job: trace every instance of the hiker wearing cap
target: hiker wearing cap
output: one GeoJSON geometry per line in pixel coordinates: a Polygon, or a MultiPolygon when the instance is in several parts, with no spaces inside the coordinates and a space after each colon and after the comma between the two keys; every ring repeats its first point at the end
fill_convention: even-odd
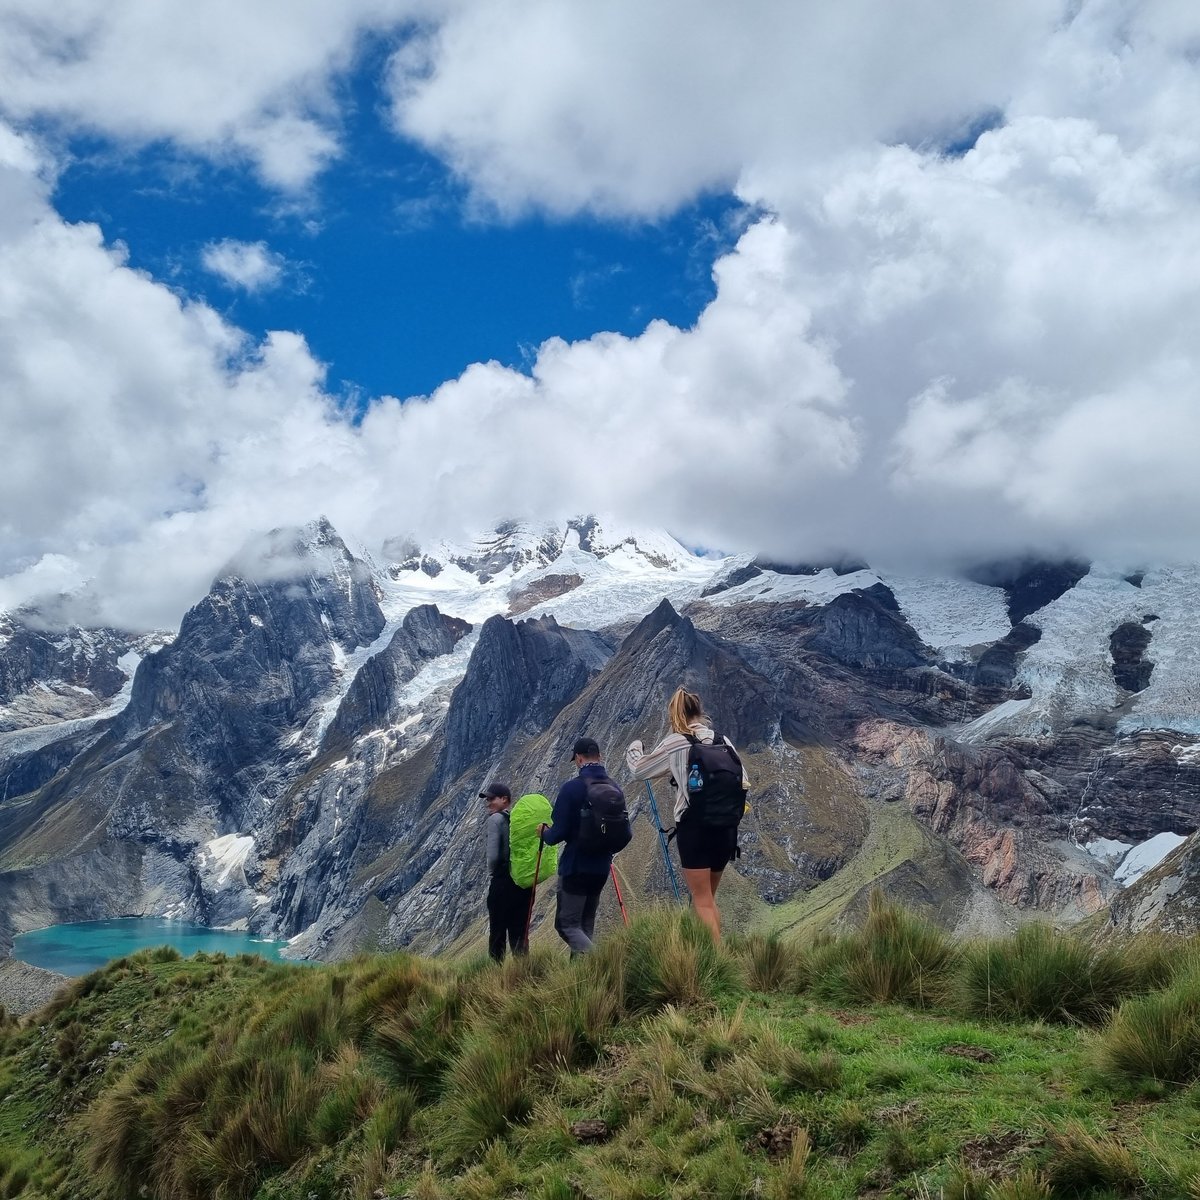
{"type": "Polygon", "coordinates": [[[637,781],[668,775],[674,792],[675,838],[682,868],[697,916],[708,926],[715,940],[720,940],[720,918],[714,899],[725,868],[738,854],[738,825],[744,813],[749,782],[732,741],[715,731],[699,696],[678,687],[667,706],[671,731],[647,754],[640,740],[632,742],[626,752],[626,764],[637,781]]]}
{"type": "Polygon", "coordinates": [[[548,845],[565,844],[559,856],[559,884],[555,928],[574,956],[587,952],[592,947],[595,918],[601,895],[612,867],[612,855],[627,845],[632,836],[622,790],[608,775],[601,760],[599,745],[593,738],[581,737],[573,745],[571,758],[579,773],[562,785],[554,802],[552,824],[543,829],[543,841],[548,845]]]}
{"type": "Polygon", "coordinates": [[[504,959],[506,941],[513,954],[527,953],[525,938],[526,918],[530,901],[530,888],[517,886],[510,875],[510,843],[509,824],[512,801],[511,791],[505,783],[492,782],[479,794],[479,798],[487,802],[488,815],[485,825],[487,863],[490,877],[487,905],[489,920],[489,954],[496,962],[504,959]]]}

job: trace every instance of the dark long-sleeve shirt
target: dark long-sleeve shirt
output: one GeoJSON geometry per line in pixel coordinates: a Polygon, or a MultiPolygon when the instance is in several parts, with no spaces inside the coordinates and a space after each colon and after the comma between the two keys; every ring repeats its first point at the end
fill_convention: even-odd
{"type": "Polygon", "coordinates": [[[507,871],[509,867],[510,855],[509,826],[509,816],[507,812],[502,811],[489,814],[485,826],[487,863],[489,874],[493,875],[500,871],[507,871]]]}
{"type": "Polygon", "coordinates": [[[612,863],[612,855],[581,852],[575,843],[578,839],[581,807],[586,797],[586,777],[601,778],[607,774],[602,764],[589,763],[580,768],[579,774],[562,785],[554,802],[552,824],[543,837],[546,844],[554,845],[566,842],[565,847],[559,856],[558,875],[563,876],[582,874],[604,876],[608,874],[612,863]]]}

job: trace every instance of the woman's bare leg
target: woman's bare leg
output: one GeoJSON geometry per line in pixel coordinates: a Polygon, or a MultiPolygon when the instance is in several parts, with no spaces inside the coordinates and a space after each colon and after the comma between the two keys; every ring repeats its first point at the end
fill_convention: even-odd
{"type": "Polygon", "coordinates": [[[721,941],[720,921],[714,895],[722,873],[711,871],[707,868],[691,869],[683,868],[683,873],[692,898],[692,903],[697,915],[709,929],[715,942],[721,941]]]}

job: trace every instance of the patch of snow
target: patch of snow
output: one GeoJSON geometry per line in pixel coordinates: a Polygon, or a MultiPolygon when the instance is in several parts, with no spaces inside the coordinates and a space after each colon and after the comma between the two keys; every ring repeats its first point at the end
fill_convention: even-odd
{"type": "MultiPolygon", "coordinates": [[[[334,719],[359,670],[372,657],[386,648],[402,619],[402,615],[387,622],[378,637],[366,646],[359,647],[349,654],[335,641],[330,642],[334,670],[338,680],[330,693],[317,710],[315,724],[311,719],[301,733],[315,746],[319,745],[325,732],[334,719]]],[[[285,744],[293,744],[299,737],[290,737],[285,744]]]]}
{"type": "Polygon", "coordinates": [[[1167,729],[1200,736],[1200,643],[1196,636],[1197,614],[1200,610],[1200,566],[1152,569],[1143,578],[1136,619],[1152,614],[1159,619],[1145,624],[1153,638],[1143,657],[1155,664],[1148,686],[1135,697],[1130,715],[1122,719],[1119,727],[1122,732],[1138,729],[1167,729]]]}
{"type": "Polygon", "coordinates": [[[202,862],[208,865],[207,854],[213,857],[213,869],[219,872],[217,879],[218,885],[224,885],[235,870],[241,874],[243,883],[245,882],[244,865],[247,858],[254,846],[255,839],[248,835],[229,834],[212,840],[206,843],[200,856],[202,862]]]}
{"type": "Polygon", "coordinates": [[[1117,726],[1121,734],[1148,728],[1165,728],[1200,734],[1200,650],[1194,636],[1194,615],[1200,605],[1200,568],[1165,569],[1146,573],[1141,589],[1130,584],[1119,571],[1098,564],[1071,589],[1026,619],[1041,631],[1041,638],[1019,657],[1015,681],[1032,693],[1029,701],[1002,704],[968,727],[967,738],[1005,734],[1039,736],[1067,727],[1077,716],[1109,712],[1125,704],[1130,707],[1117,726]],[[1132,697],[1116,684],[1109,636],[1123,623],[1140,623],[1151,614],[1159,619],[1144,623],[1152,638],[1145,657],[1155,664],[1148,688],[1132,697]]]}
{"type": "Polygon", "coordinates": [[[432,660],[399,691],[398,703],[407,708],[416,708],[421,705],[422,701],[444,684],[460,678],[465,674],[470,657],[479,639],[479,628],[477,627],[459,641],[451,653],[432,660]]]}
{"type": "Polygon", "coordinates": [[[1097,838],[1086,843],[1084,849],[1093,857],[1110,865],[1118,862],[1133,848],[1132,844],[1109,838],[1097,838]]]}
{"type": "Polygon", "coordinates": [[[567,547],[552,566],[552,570],[542,569],[516,581],[525,586],[546,574],[573,574],[581,577],[582,583],[571,591],[536,606],[526,615],[533,617],[550,615],[562,624],[585,629],[598,629],[627,619],[639,619],[652,612],[665,597],[678,608],[698,598],[713,574],[714,562],[693,556],[689,561],[669,570],[652,565],[639,555],[629,554],[622,548],[600,560],[579,548],[567,547]]]}
{"type": "Polygon", "coordinates": [[[130,650],[118,659],[118,666],[126,676],[126,681],[119,692],[112,699],[106,708],[97,715],[97,719],[109,718],[117,715],[127,707],[131,699],[135,674],[143,658],[143,654],[130,650]]]}
{"type": "Polygon", "coordinates": [[[1033,705],[1032,699],[1015,699],[1002,702],[976,719],[957,730],[954,736],[960,741],[967,743],[980,743],[999,733],[1008,731],[1019,726],[1025,734],[1051,732],[1049,724],[1036,718],[1032,721],[1024,720],[1025,714],[1029,713],[1033,705]]]}
{"type": "Polygon", "coordinates": [[[1138,619],[1145,610],[1145,596],[1116,571],[1096,567],[1069,590],[1028,619],[1042,631],[1042,638],[1025,652],[1017,669],[1017,682],[1026,684],[1032,691],[1036,707],[1050,716],[1056,728],[1076,714],[1109,710],[1118,704],[1123,696],[1113,676],[1109,635],[1121,623],[1138,619]]]}
{"type": "MultiPolygon", "coordinates": [[[[23,755],[41,749],[75,733],[89,728],[101,720],[100,715],[61,721],[0,733],[0,759],[23,755]]],[[[0,717],[5,712],[0,708],[0,717]]]]}
{"type": "Polygon", "coordinates": [[[1130,850],[1121,861],[1114,875],[1114,880],[1123,887],[1128,887],[1157,865],[1188,838],[1168,831],[1154,836],[1130,850]]]}
{"type": "Polygon", "coordinates": [[[882,581],[879,575],[869,570],[861,570],[840,576],[831,568],[825,568],[813,575],[791,575],[765,571],[744,583],[719,593],[709,599],[714,605],[725,606],[748,602],[765,601],[774,603],[802,601],[819,605],[825,604],[842,594],[858,589],[868,588],[882,581]]]}
{"type": "Polygon", "coordinates": [[[972,659],[971,648],[997,641],[1007,635],[1012,627],[1003,589],[960,579],[946,578],[925,579],[885,573],[880,578],[892,591],[907,621],[924,643],[936,651],[945,661],[966,661],[972,659]]]}
{"type": "Polygon", "coordinates": [[[476,557],[496,540],[494,535],[470,547],[441,543],[426,552],[444,565],[439,574],[431,578],[418,568],[380,579],[385,596],[381,604],[388,619],[400,616],[419,604],[435,603],[441,612],[478,625],[492,615],[509,613],[512,599],[548,575],[579,575],[583,582],[573,590],[537,606],[521,616],[552,615],[563,624],[592,629],[650,613],[664,597],[682,605],[695,597],[727,559],[703,558],[691,553],[666,533],[651,531],[624,531],[596,522],[588,536],[597,553],[581,550],[578,529],[535,525],[506,536],[506,548],[518,551],[514,564],[506,565],[484,583],[451,560],[476,557]],[[555,548],[553,557],[541,551],[544,543],[555,548]]]}

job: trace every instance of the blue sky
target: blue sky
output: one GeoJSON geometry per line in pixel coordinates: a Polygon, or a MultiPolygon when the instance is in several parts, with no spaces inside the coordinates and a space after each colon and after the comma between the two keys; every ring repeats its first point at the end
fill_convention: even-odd
{"type": "Polygon", "coordinates": [[[200,0],[183,8],[146,0],[0,0],[0,406],[7,458],[0,474],[0,610],[42,593],[83,587],[110,621],[170,625],[248,535],[326,514],[354,543],[379,554],[393,537],[462,537],[510,517],[552,521],[593,511],[613,525],[665,527],[689,544],[810,561],[836,556],[922,571],[1024,553],[1074,554],[1133,567],[1199,556],[1200,178],[1200,9],[1186,0],[1021,0],[980,9],[949,0],[847,0],[835,7],[753,0],[739,6],[628,0],[343,0],[200,0]]]}
{"type": "Polygon", "coordinates": [[[390,129],[380,86],[381,55],[362,53],[352,74],[339,82],[345,100],[340,125],[342,157],[301,195],[281,195],[240,164],[212,164],[161,142],[135,149],[93,136],[67,137],[66,162],[54,195],[55,206],[66,220],[97,222],[108,240],[124,242],[132,266],[209,303],[236,325],[261,338],[269,329],[299,330],[328,370],[330,392],[359,409],[375,395],[425,395],[475,362],[495,361],[523,370],[546,338],[584,339],[603,329],[634,335],[656,317],[687,328],[715,295],[712,262],[732,247],[747,221],[746,206],[729,194],[705,194],[658,219],[557,217],[535,211],[504,218],[473,203],[443,162],[390,129]],[[265,245],[285,262],[277,285],[250,292],[204,268],[203,247],[227,239],[265,245]]]}

